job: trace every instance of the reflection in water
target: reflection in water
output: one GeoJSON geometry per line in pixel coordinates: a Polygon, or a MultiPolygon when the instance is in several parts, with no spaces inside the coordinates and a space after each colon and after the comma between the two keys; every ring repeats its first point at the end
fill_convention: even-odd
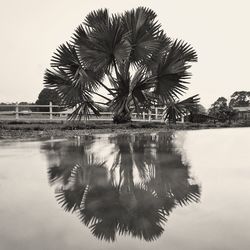
{"type": "Polygon", "coordinates": [[[100,138],[85,137],[82,143],[73,141],[61,142],[55,142],[42,146],[47,155],[49,164],[48,171],[49,181],[56,189],[56,199],[66,211],[76,213],[83,224],[89,227],[91,231],[97,238],[114,242],[116,234],[128,234],[147,241],[156,240],[163,232],[163,225],[171,211],[177,206],[182,206],[192,202],[198,202],[200,197],[200,188],[190,176],[188,164],[182,161],[181,155],[174,146],[171,133],[159,133],[155,135],[145,135],[139,134],[131,135],[119,135],[100,138]],[[111,148],[107,157],[101,160],[102,153],[111,148]],[[102,143],[104,146],[102,151],[96,149],[96,145],[102,143]]]}

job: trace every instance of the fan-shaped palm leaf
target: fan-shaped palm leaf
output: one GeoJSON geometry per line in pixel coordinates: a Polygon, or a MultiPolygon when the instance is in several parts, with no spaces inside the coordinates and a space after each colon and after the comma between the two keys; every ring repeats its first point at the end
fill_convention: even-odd
{"type": "Polygon", "coordinates": [[[108,25],[109,20],[109,16],[108,11],[105,7],[105,9],[100,9],[95,11],[91,11],[86,17],[84,21],[84,23],[88,28],[92,30],[93,29],[97,28],[101,25],[99,24],[106,26],[104,25],[108,25]]]}
{"type": "Polygon", "coordinates": [[[47,70],[44,77],[45,86],[55,89],[55,90],[62,99],[62,104],[70,108],[75,108],[75,111],[71,114],[71,118],[75,119],[83,116],[88,117],[92,111],[95,115],[99,115],[99,112],[102,108],[92,100],[92,96],[90,91],[80,84],[78,85],[74,85],[68,74],[64,70],[58,69],[53,71],[47,70]]]}
{"type": "Polygon", "coordinates": [[[154,51],[153,49],[149,56],[141,60],[141,66],[146,68],[148,72],[152,72],[150,73],[156,72],[159,64],[164,56],[168,53],[170,49],[172,44],[172,40],[169,37],[168,38],[162,29],[157,35],[155,38],[158,42],[158,47],[155,47],[154,51]]]}
{"type": "Polygon", "coordinates": [[[156,87],[154,93],[159,97],[166,102],[167,101],[177,97],[183,94],[187,88],[186,84],[191,75],[187,70],[191,66],[187,63],[197,61],[197,55],[193,48],[189,45],[181,41],[176,40],[171,46],[168,52],[162,56],[156,70],[155,69],[154,73],[157,79],[156,87]]]}
{"type": "Polygon", "coordinates": [[[143,7],[138,7],[137,9],[133,9],[130,11],[126,11],[122,18],[123,25],[125,30],[127,31],[129,35],[128,39],[130,44],[131,44],[132,48],[130,56],[130,62],[134,63],[135,65],[139,65],[141,61],[142,61],[151,56],[153,52],[157,50],[159,45],[159,40],[155,39],[160,31],[161,25],[155,21],[156,15],[153,11],[147,8],[143,7]]]}
{"type": "Polygon", "coordinates": [[[188,111],[192,110],[198,103],[200,99],[197,94],[193,96],[188,98],[184,100],[175,102],[176,101],[169,101],[166,106],[166,109],[164,115],[164,120],[169,119],[167,120],[172,121],[175,123],[177,120],[178,119],[185,115],[188,111]]]}
{"type": "Polygon", "coordinates": [[[123,29],[121,25],[121,21],[120,16],[116,15],[109,16],[105,14],[105,19],[103,16],[104,12],[98,11],[93,13],[89,16],[87,21],[89,30],[88,31],[88,36],[86,36],[87,33],[82,25],[77,29],[74,40],[78,50],[82,62],[87,68],[91,67],[97,70],[101,70],[105,72],[114,64],[114,61],[121,63],[129,57],[131,49],[130,45],[126,38],[128,35],[123,29]],[[98,22],[99,18],[103,21],[98,22]]]}
{"type": "Polygon", "coordinates": [[[100,80],[101,82],[103,76],[103,72],[101,71],[93,71],[93,69],[87,68],[82,65],[80,59],[77,54],[77,52],[74,46],[67,43],[65,44],[62,44],[57,50],[57,51],[52,58],[51,62],[51,66],[54,68],[59,69],[64,72],[69,78],[72,82],[72,85],[80,85],[85,89],[90,91],[95,90],[100,86],[100,80]]]}

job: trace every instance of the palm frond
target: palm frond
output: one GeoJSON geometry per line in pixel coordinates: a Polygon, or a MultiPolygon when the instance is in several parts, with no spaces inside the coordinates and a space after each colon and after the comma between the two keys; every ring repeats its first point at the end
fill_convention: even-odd
{"type": "Polygon", "coordinates": [[[189,45],[181,41],[175,40],[171,46],[168,52],[163,56],[158,64],[158,66],[154,73],[158,80],[156,86],[155,90],[155,94],[164,100],[172,99],[177,97],[183,94],[187,89],[186,85],[191,75],[187,70],[190,68],[189,62],[193,62],[197,61],[197,55],[193,48],[189,45]]]}
{"type": "Polygon", "coordinates": [[[57,50],[57,51],[52,58],[51,62],[51,66],[56,69],[60,69],[60,70],[65,72],[65,73],[72,82],[72,85],[81,85],[86,89],[90,90],[90,91],[98,89],[98,88],[103,77],[103,72],[101,71],[93,71],[93,69],[88,68],[84,68],[77,54],[77,52],[74,46],[68,43],[64,44],[62,44],[57,50]]]}
{"type": "Polygon", "coordinates": [[[88,25],[89,30],[88,37],[86,37],[86,31],[82,26],[77,29],[74,40],[77,47],[78,52],[82,62],[86,67],[91,67],[97,70],[102,70],[105,72],[111,67],[115,60],[119,63],[123,62],[123,60],[127,60],[130,54],[131,48],[130,44],[126,39],[127,35],[123,28],[121,24],[121,20],[119,15],[113,15],[109,17],[106,12],[99,11],[101,12],[92,13],[88,18],[88,25]],[[99,22],[98,20],[101,19],[103,20],[103,16],[105,16],[105,22],[103,21],[99,22]]]}
{"type": "Polygon", "coordinates": [[[136,72],[131,80],[130,87],[130,95],[132,99],[132,104],[135,108],[136,112],[140,112],[151,107],[153,102],[155,99],[150,90],[154,87],[155,82],[155,78],[147,75],[147,73],[144,68],[139,68],[136,72]]]}
{"type": "Polygon", "coordinates": [[[100,24],[104,25],[108,25],[109,19],[109,14],[107,9],[105,8],[106,9],[101,9],[94,11],[92,11],[87,15],[85,19],[84,24],[91,29],[95,29],[95,27],[99,27],[100,24]]]}
{"type": "Polygon", "coordinates": [[[59,47],[52,57],[51,62],[51,67],[69,67],[73,65],[79,65],[79,61],[75,50],[74,47],[67,42],[66,44],[63,44],[59,46],[59,47]]]}
{"type": "Polygon", "coordinates": [[[150,55],[142,60],[141,63],[149,72],[155,72],[157,68],[159,63],[161,62],[162,58],[163,57],[169,52],[172,42],[171,38],[167,37],[167,36],[162,29],[158,34],[157,33],[156,39],[158,42],[158,48],[153,51],[152,51],[151,55],[150,55]]]}
{"type": "Polygon", "coordinates": [[[90,45],[91,45],[91,43],[90,36],[89,36],[91,31],[90,28],[88,28],[84,27],[81,23],[75,30],[71,39],[72,39],[72,44],[77,45],[82,44],[86,44],[86,43],[90,45]]]}
{"type": "Polygon", "coordinates": [[[193,107],[197,106],[198,102],[199,104],[200,99],[198,94],[195,95],[190,97],[178,102],[178,105],[180,105],[187,109],[192,109],[193,107]]]}
{"type": "Polygon", "coordinates": [[[174,100],[172,101],[168,101],[164,115],[164,120],[168,119],[170,121],[176,122],[176,120],[180,118],[197,105],[200,99],[197,94],[193,96],[188,98],[184,100],[175,102],[174,100]]]}
{"type": "Polygon", "coordinates": [[[129,34],[128,39],[129,43],[131,44],[132,48],[130,56],[130,60],[134,65],[139,65],[141,61],[145,60],[147,57],[151,56],[154,51],[158,49],[159,42],[156,38],[160,30],[161,25],[156,21],[155,22],[156,14],[152,10],[142,7],[138,7],[140,8],[129,10],[131,11],[126,11],[122,17],[122,21],[124,28],[127,32],[129,34]]]}
{"type": "Polygon", "coordinates": [[[74,119],[78,117],[80,118],[83,116],[88,117],[92,111],[95,115],[99,115],[100,106],[94,103],[92,99],[91,92],[87,89],[86,89],[81,85],[74,85],[69,75],[63,70],[58,69],[53,71],[47,70],[44,77],[44,83],[47,87],[55,89],[58,94],[62,100],[63,105],[69,108],[75,108],[75,111],[71,114],[70,119],[74,119]]]}
{"type": "Polygon", "coordinates": [[[64,71],[59,69],[56,69],[52,71],[48,69],[45,73],[44,79],[44,83],[46,87],[55,89],[55,90],[61,98],[64,105],[66,105],[69,107],[73,107],[77,104],[81,102],[83,98],[81,96],[85,94],[89,96],[90,94],[88,90],[87,91],[86,89],[84,93],[81,93],[85,90],[80,86],[75,86],[73,85],[69,75],[64,71]]]}
{"type": "Polygon", "coordinates": [[[86,100],[81,102],[82,103],[77,104],[76,108],[75,109],[69,116],[69,120],[81,120],[82,116],[83,117],[88,120],[91,115],[99,116],[100,115],[100,111],[102,111],[102,107],[95,102],[91,99],[90,100],[86,100]]]}

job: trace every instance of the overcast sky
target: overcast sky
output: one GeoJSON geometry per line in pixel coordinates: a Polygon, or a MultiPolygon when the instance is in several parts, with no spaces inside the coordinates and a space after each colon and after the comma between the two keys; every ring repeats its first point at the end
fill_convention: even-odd
{"type": "Polygon", "coordinates": [[[191,71],[193,75],[189,89],[186,95],[200,94],[202,104],[207,108],[219,96],[229,97],[235,90],[250,90],[249,81],[250,35],[249,27],[250,21],[250,0],[244,0],[171,0],[128,0],[122,1],[112,0],[5,0],[0,0],[0,28],[1,34],[0,45],[0,74],[1,78],[0,87],[0,102],[35,101],[43,86],[43,74],[50,61],[51,56],[58,46],[68,40],[77,26],[83,21],[85,16],[92,10],[106,7],[112,12],[119,12],[139,6],[145,6],[153,9],[158,15],[158,19],[168,36],[185,40],[191,44],[197,51],[199,59],[198,63],[193,64],[191,71]]]}

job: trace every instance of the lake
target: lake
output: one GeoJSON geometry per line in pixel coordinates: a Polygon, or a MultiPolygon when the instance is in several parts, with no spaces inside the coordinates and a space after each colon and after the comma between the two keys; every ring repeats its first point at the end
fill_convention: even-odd
{"type": "Polygon", "coordinates": [[[68,249],[73,250],[118,249],[191,250],[220,250],[250,249],[250,128],[245,128],[235,129],[222,129],[168,132],[141,134],[110,134],[88,135],[70,140],[60,139],[13,141],[0,140],[0,250],[45,250],[68,249]]]}

